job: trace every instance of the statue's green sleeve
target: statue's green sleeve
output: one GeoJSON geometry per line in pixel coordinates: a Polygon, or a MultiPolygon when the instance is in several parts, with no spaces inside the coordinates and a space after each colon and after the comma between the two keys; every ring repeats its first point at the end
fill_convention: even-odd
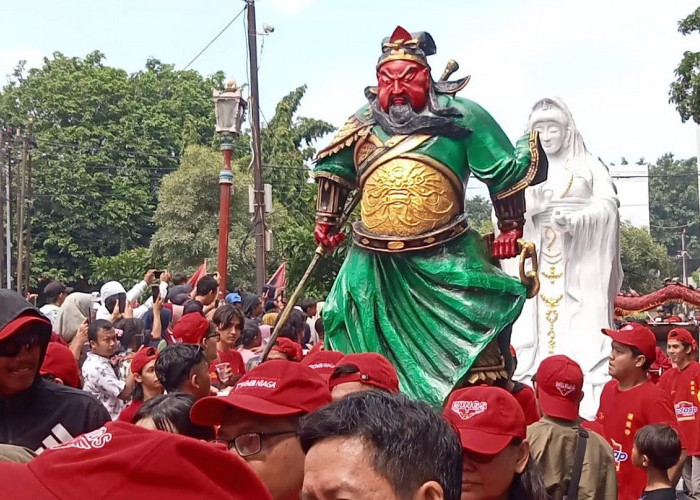
{"type": "Polygon", "coordinates": [[[466,139],[469,167],[474,176],[488,186],[492,199],[500,199],[525,188],[531,183],[537,174],[538,166],[538,152],[535,142],[527,135],[518,140],[514,149],[510,141],[496,121],[482,108],[475,103],[459,98],[460,104],[465,105],[465,115],[466,125],[473,131],[466,139]]]}
{"type": "Polygon", "coordinates": [[[318,160],[317,164],[313,171],[315,177],[327,177],[341,179],[351,186],[355,186],[357,181],[354,163],[353,147],[346,147],[335,153],[318,160]]]}

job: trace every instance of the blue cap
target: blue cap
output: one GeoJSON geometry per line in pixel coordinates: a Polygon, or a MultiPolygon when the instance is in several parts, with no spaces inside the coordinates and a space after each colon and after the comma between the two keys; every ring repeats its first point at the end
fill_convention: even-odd
{"type": "Polygon", "coordinates": [[[241,297],[239,293],[234,292],[227,295],[226,294],[225,301],[227,303],[241,303],[242,301],[241,297]]]}

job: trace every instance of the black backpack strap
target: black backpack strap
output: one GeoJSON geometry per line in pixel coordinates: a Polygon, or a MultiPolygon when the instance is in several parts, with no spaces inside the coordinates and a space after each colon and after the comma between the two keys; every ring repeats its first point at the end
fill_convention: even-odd
{"type": "Polygon", "coordinates": [[[578,428],[578,435],[574,461],[567,496],[567,500],[577,500],[578,496],[578,489],[588,440],[589,435],[586,429],[578,428]]]}

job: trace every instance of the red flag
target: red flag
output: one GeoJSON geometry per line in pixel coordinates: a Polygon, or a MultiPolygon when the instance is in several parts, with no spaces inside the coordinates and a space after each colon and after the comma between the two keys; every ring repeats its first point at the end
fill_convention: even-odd
{"type": "Polygon", "coordinates": [[[286,285],[286,262],[283,262],[278,268],[266,284],[273,286],[277,289],[284,289],[286,285]]]}
{"type": "Polygon", "coordinates": [[[188,281],[188,283],[194,287],[201,278],[207,274],[207,263],[206,258],[200,267],[199,267],[188,281]]]}

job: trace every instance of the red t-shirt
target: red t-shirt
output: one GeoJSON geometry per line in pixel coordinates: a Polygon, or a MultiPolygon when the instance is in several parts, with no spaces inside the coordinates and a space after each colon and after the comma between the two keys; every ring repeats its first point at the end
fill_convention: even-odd
{"type": "Polygon", "coordinates": [[[520,405],[525,415],[526,425],[529,425],[540,420],[541,416],[538,409],[534,390],[528,386],[520,383],[516,383],[514,388],[512,394],[520,405]]]}
{"type": "Polygon", "coordinates": [[[143,401],[133,401],[121,411],[117,419],[119,421],[133,423],[132,421],[137,412],[139,411],[143,404],[143,401]]]}
{"type": "Polygon", "coordinates": [[[226,352],[218,351],[218,358],[212,362],[209,369],[210,375],[210,379],[213,381],[218,381],[218,376],[216,370],[216,365],[220,363],[229,362],[233,376],[241,376],[245,374],[245,365],[242,356],[238,350],[234,349],[226,352]]]}
{"type": "Polygon", "coordinates": [[[684,446],[689,456],[700,456],[700,415],[698,415],[698,404],[700,400],[700,363],[693,361],[684,369],[672,368],[662,374],[658,386],[670,397],[675,409],[675,413],[684,446]]]}
{"type": "Polygon", "coordinates": [[[618,500],[638,500],[646,484],[646,474],[644,469],[635,467],[631,459],[635,433],[642,427],[649,424],[668,424],[677,429],[677,424],[672,404],[669,397],[656,385],[649,381],[624,391],[619,390],[618,380],[612,380],[605,385],[601,395],[600,404],[596,419],[603,426],[604,436],[612,445],[616,464],[618,483],[618,500]]]}

